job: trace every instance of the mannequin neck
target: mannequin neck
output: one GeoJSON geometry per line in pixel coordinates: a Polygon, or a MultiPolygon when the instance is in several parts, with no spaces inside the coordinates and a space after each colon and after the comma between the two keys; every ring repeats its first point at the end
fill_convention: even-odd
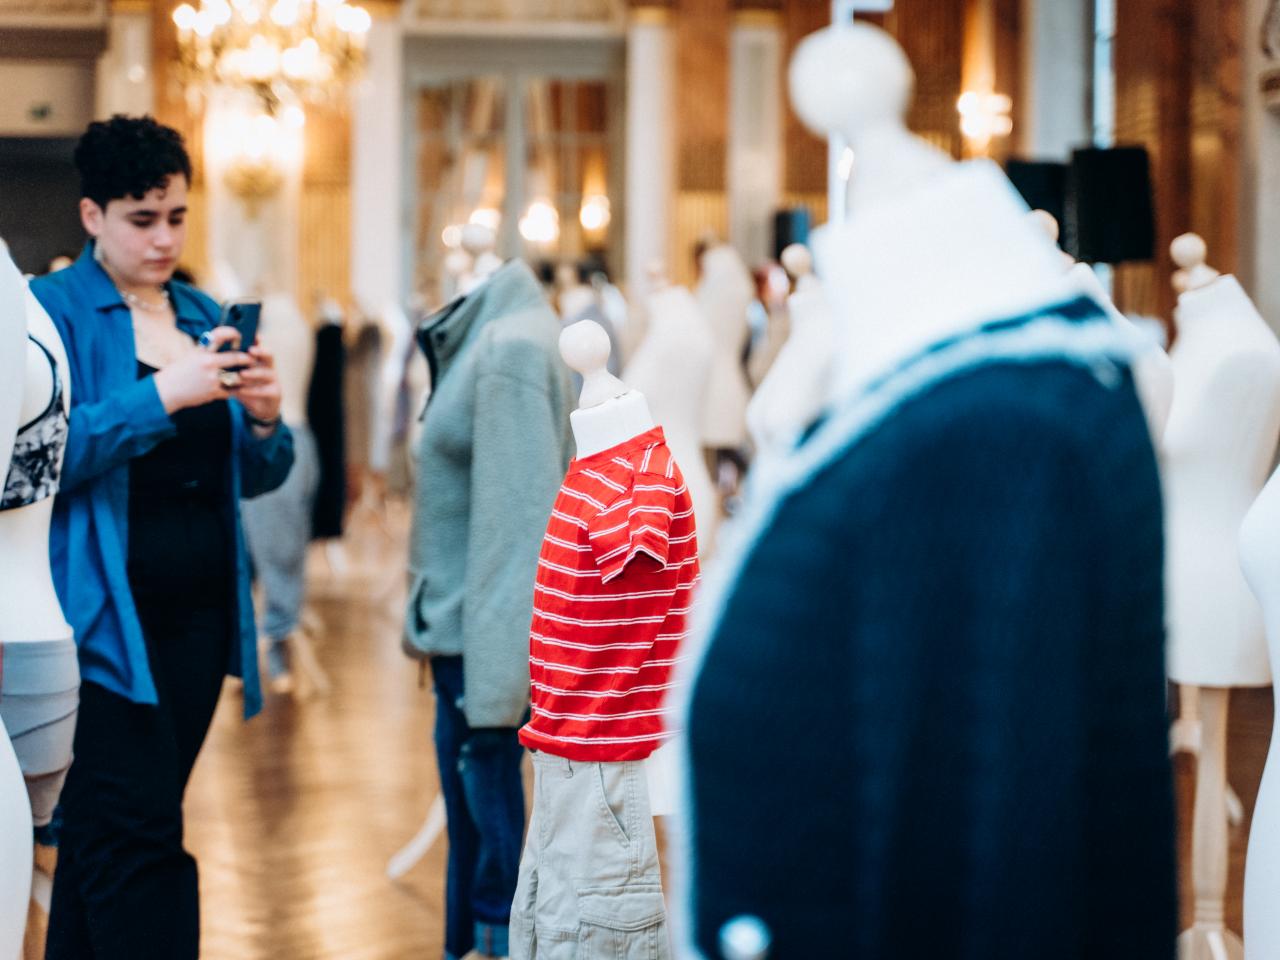
{"type": "Polygon", "coordinates": [[[914,187],[951,167],[953,163],[946,154],[912,134],[900,125],[886,123],[863,132],[854,146],[854,164],[846,198],[846,209],[851,216],[859,216],[865,211],[912,191],[914,187]]]}
{"type": "Polygon", "coordinates": [[[998,168],[987,160],[947,166],[888,205],[879,201],[844,224],[831,227],[815,241],[825,292],[836,319],[834,391],[837,398],[858,390],[878,375],[937,340],[967,332],[987,322],[1026,313],[1081,293],[1077,281],[1063,274],[1059,250],[1026,216],[1026,207],[998,168]]]}
{"type": "Polygon", "coordinates": [[[590,456],[625,442],[654,428],[655,424],[644,396],[636,390],[631,390],[593,406],[578,409],[571,414],[570,418],[579,459],[590,456]]]}

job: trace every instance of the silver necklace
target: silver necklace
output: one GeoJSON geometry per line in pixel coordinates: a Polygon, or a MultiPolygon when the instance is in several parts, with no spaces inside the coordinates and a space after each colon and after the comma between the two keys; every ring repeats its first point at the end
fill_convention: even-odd
{"type": "Polygon", "coordinates": [[[117,288],[119,295],[132,307],[136,307],[142,310],[152,312],[163,312],[168,309],[170,297],[168,291],[163,288],[159,288],[162,300],[158,302],[147,301],[133,293],[117,288]]]}

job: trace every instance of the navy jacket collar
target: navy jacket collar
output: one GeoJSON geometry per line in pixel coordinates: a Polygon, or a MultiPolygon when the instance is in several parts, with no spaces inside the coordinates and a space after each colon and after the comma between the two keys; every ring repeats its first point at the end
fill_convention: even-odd
{"type": "MultiPolygon", "coordinates": [[[[118,309],[127,311],[127,306],[116,286],[94,255],[95,242],[90,239],[73,265],[67,269],[75,274],[76,278],[82,285],[89,304],[96,310],[107,311],[118,309]]],[[[179,328],[195,336],[209,328],[209,321],[196,296],[183,284],[170,281],[166,284],[179,328]]]]}

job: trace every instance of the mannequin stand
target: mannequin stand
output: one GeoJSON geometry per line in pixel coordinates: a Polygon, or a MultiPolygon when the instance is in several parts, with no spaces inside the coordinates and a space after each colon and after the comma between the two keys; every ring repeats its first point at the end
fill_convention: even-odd
{"type": "MultiPolygon", "coordinates": [[[[1188,753],[1198,758],[1201,752],[1202,724],[1199,715],[1199,696],[1201,688],[1191,685],[1179,684],[1179,717],[1172,722],[1170,729],[1170,757],[1175,756],[1179,753],[1188,753]]],[[[1229,824],[1235,828],[1244,822],[1244,806],[1234,788],[1228,783],[1226,787],[1226,811],[1229,824]]]]}
{"type": "Polygon", "coordinates": [[[1193,820],[1192,877],[1195,898],[1195,922],[1178,937],[1178,960],[1243,960],[1244,950],[1241,939],[1225,927],[1224,904],[1227,883],[1228,851],[1225,762],[1229,688],[1203,686],[1200,690],[1202,749],[1198,758],[1193,820]]]}
{"type": "Polygon", "coordinates": [[[443,795],[438,795],[429,809],[423,825],[415,836],[399,851],[391,857],[386,870],[389,879],[395,880],[405,875],[424,858],[445,830],[446,818],[443,795]]]}

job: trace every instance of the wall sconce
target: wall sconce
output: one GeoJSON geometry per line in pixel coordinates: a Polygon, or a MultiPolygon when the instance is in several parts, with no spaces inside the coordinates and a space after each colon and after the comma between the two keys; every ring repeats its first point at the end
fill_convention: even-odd
{"type": "Polygon", "coordinates": [[[548,200],[540,199],[532,202],[519,222],[519,230],[523,238],[530,243],[541,245],[551,245],[559,239],[560,233],[559,213],[548,200]]]}
{"type": "Polygon", "coordinates": [[[1012,132],[1013,124],[1011,117],[1012,101],[1008,95],[993,92],[983,93],[971,90],[963,93],[958,99],[957,108],[960,115],[960,128],[963,135],[977,152],[984,153],[994,138],[1007,136],[1012,132]]]}
{"type": "Polygon", "coordinates": [[[602,234],[608,227],[611,221],[611,206],[608,197],[600,194],[593,194],[584,197],[580,208],[579,219],[584,230],[590,234],[602,234]]]}

